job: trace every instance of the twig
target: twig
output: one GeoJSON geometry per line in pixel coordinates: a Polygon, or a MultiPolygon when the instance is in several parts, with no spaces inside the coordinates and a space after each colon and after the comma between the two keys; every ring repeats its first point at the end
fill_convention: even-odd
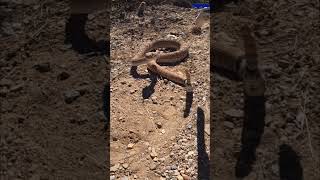
{"type": "Polygon", "coordinates": [[[303,78],[307,70],[308,69],[304,69],[301,73],[301,76],[300,77],[294,86],[291,88],[290,92],[296,91],[295,90],[298,85],[299,85],[303,78]]]}
{"type": "Polygon", "coordinates": [[[300,107],[305,116],[304,120],[305,119],[306,128],[308,137],[308,144],[309,146],[312,159],[315,160],[315,167],[316,165],[317,159],[314,155],[314,153],[312,143],[312,139],[309,126],[309,122],[307,116],[305,112],[306,103],[307,99],[306,97],[306,93],[307,92],[303,93],[303,105],[300,105],[300,107]]]}

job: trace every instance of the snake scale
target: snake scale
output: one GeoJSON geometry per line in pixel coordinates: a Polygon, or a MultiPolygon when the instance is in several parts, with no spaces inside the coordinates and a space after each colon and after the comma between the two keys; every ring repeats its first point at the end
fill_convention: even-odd
{"type": "Polygon", "coordinates": [[[168,70],[158,64],[165,63],[176,63],[186,58],[189,54],[189,47],[175,40],[160,39],[153,41],[147,45],[138,53],[132,58],[131,63],[132,66],[138,66],[143,64],[147,64],[149,70],[160,75],[165,78],[182,85],[186,85],[189,84],[188,75],[184,76],[168,70]],[[166,48],[175,49],[175,51],[166,53],[157,51],[161,48],[166,48]]]}

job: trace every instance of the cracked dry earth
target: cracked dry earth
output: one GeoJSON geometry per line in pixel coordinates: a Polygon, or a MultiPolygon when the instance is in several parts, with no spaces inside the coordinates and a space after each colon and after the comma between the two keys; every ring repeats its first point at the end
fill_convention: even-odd
{"type": "Polygon", "coordinates": [[[111,179],[196,179],[205,172],[198,173],[198,152],[199,148],[201,153],[200,159],[203,163],[199,166],[204,167],[208,164],[209,148],[209,69],[209,23],[203,27],[202,35],[192,35],[190,31],[198,11],[192,9],[188,9],[165,5],[159,6],[147,6],[144,22],[135,17],[135,11],[122,14],[113,10],[111,14],[111,30],[110,34],[111,42],[111,135],[110,145],[111,179]],[[186,92],[184,88],[158,76],[154,84],[152,80],[155,76],[149,74],[145,65],[139,66],[137,70],[143,77],[135,79],[130,73],[131,66],[128,62],[146,43],[161,38],[176,38],[180,41],[191,45],[189,57],[183,62],[175,66],[166,66],[171,70],[184,72],[185,67],[190,70],[194,88],[193,101],[190,114],[184,119],[184,111],[186,104],[186,92]],[[201,121],[203,128],[197,128],[197,121],[201,121]],[[203,136],[197,140],[197,134],[203,136]],[[154,85],[154,92],[150,89],[154,85]],[[203,131],[198,134],[198,130],[203,131]]]}
{"type": "MultiPolygon", "coordinates": [[[[246,2],[238,9],[232,9],[228,12],[217,13],[213,15],[213,23],[215,38],[223,33],[235,40],[237,45],[242,45],[239,31],[241,26],[245,23],[252,25],[256,39],[258,52],[261,68],[266,80],[266,108],[265,127],[260,144],[257,149],[256,156],[257,161],[253,165],[253,171],[243,180],[277,180],[280,174],[278,157],[279,147],[282,143],[290,145],[300,158],[304,180],[320,180],[320,164],[319,160],[320,154],[320,124],[319,117],[320,113],[319,98],[320,87],[319,46],[319,1],[285,1],[281,0],[276,2],[270,0],[246,2]]],[[[240,142],[243,119],[243,90],[242,83],[232,81],[214,73],[212,78],[214,86],[212,90],[213,100],[212,122],[213,130],[213,165],[214,179],[235,180],[235,168],[237,157],[241,146],[240,142]]],[[[296,173],[292,169],[289,173],[296,173]]]]}

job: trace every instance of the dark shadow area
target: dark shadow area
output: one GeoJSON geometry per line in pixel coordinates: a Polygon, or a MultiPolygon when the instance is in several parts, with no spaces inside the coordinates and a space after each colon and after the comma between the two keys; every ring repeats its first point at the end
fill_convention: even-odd
{"type": "Polygon", "coordinates": [[[186,103],[184,113],[184,118],[185,118],[189,116],[192,105],[193,99],[193,91],[190,92],[186,91],[186,103]]]}
{"type": "Polygon", "coordinates": [[[244,108],[245,116],[243,126],[241,141],[242,145],[241,146],[241,150],[238,157],[235,169],[235,174],[237,178],[242,178],[248,176],[252,169],[252,165],[256,159],[255,153],[258,146],[260,144],[260,140],[264,131],[265,121],[265,102],[266,100],[264,96],[248,97],[248,95],[245,99],[245,104],[244,108]]]}
{"type": "Polygon", "coordinates": [[[107,83],[104,87],[103,93],[102,98],[103,96],[103,110],[105,118],[105,122],[104,129],[107,130],[109,129],[110,125],[110,85],[107,83]]]}
{"type": "Polygon", "coordinates": [[[203,180],[209,180],[210,178],[210,170],[209,157],[206,151],[205,140],[204,135],[205,122],[205,118],[204,111],[200,108],[198,106],[197,111],[197,141],[198,157],[198,161],[197,159],[198,165],[198,178],[196,179],[203,180]]]}
{"type": "Polygon", "coordinates": [[[72,45],[72,49],[79,53],[79,54],[100,55],[104,55],[110,52],[110,43],[104,40],[96,41],[90,38],[87,34],[85,30],[85,28],[88,18],[88,14],[71,14],[66,23],[65,30],[65,44],[70,44],[72,45]]]}
{"type": "Polygon", "coordinates": [[[279,148],[279,156],[278,161],[279,165],[280,179],[283,180],[303,180],[303,169],[300,162],[300,158],[294,150],[290,146],[286,144],[282,144],[279,148]]]}
{"type": "Polygon", "coordinates": [[[228,71],[224,69],[215,67],[214,68],[213,64],[210,70],[214,73],[220,74],[219,75],[227,78],[231,80],[237,81],[241,81],[241,78],[236,74],[230,71],[228,71]]]}
{"type": "Polygon", "coordinates": [[[229,9],[225,6],[229,4],[229,3],[233,3],[232,2],[236,4],[239,4],[239,0],[213,0],[215,1],[211,1],[210,6],[210,13],[217,13],[222,12],[227,10],[229,9]]]}
{"type": "Polygon", "coordinates": [[[151,81],[150,85],[145,87],[144,89],[143,87],[142,94],[142,95],[144,99],[148,99],[154,92],[155,91],[154,88],[157,82],[157,78],[158,79],[156,74],[151,72],[152,71],[149,71],[150,75],[149,77],[151,81]]]}
{"type": "Polygon", "coordinates": [[[176,66],[184,62],[186,62],[186,60],[189,56],[188,54],[188,56],[180,61],[179,61],[172,63],[160,63],[156,62],[161,66],[170,66],[168,67],[176,66]]]}
{"type": "Polygon", "coordinates": [[[145,79],[150,77],[150,75],[148,74],[139,74],[137,71],[137,66],[132,66],[130,70],[130,76],[131,74],[133,78],[138,79],[145,79]]]}

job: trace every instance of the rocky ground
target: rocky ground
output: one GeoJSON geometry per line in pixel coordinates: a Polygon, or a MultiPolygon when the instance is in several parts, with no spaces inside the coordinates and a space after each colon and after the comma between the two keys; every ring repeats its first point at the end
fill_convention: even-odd
{"type": "MultiPolygon", "coordinates": [[[[197,13],[193,10],[163,4],[147,8],[144,22],[134,17],[134,6],[126,13],[114,10],[111,17],[112,24],[111,29],[112,68],[111,77],[111,179],[162,179],[205,179],[208,173],[209,154],[212,155],[211,178],[216,179],[234,179],[236,161],[241,147],[240,141],[243,122],[243,98],[242,83],[233,81],[215,73],[211,74],[212,83],[211,92],[214,104],[209,105],[209,26],[205,26],[201,35],[188,34],[197,13]],[[130,75],[130,67],[126,62],[145,43],[159,37],[175,38],[191,45],[190,56],[185,62],[169,68],[176,70],[190,69],[194,87],[193,102],[189,116],[184,118],[186,95],[184,88],[159,77],[155,83],[151,83],[155,76],[150,76],[145,67],[139,67],[138,71],[146,78],[137,79],[130,75]],[[211,136],[211,149],[209,149],[210,126],[212,131],[211,136]],[[149,92],[154,85],[154,91],[151,95],[143,92],[149,92]],[[153,25],[151,17],[157,17],[153,25]]],[[[108,138],[103,128],[102,92],[109,73],[106,69],[109,57],[90,57],[78,54],[63,43],[65,21],[69,10],[68,1],[5,0],[0,3],[1,38],[0,69],[0,105],[1,109],[0,134],[0,178],[5,179],[106,179],[108,166],[107,145],[108,138]]],[[[317,180],[320,176],[319,154],[320,148],[319,93],[320,89],[319,64],[319,2],[315,0],[309,1],[284,1],[258,0],[244,3],[242,7],[212,15],[213,37],[219,33],[234,39],[240,47],[239,28],[244,22],[253,25],[257,40],[260,63],[267,83],[265,128],[256,155],[256,161],[250,174],[246,179],[279,179],[280,174],[278,156],[279,146],[284,143],[289,145],[299,155],[304,179],[309,180],[317,180]]],[[[91,37],[98,39],[108,37],[108,12],[100,11],[89,15],[88,31],[91,37]]]]}
{"type": "MultiPolygon", "coordinates": [[[[12,1],[1,1],[1,24],[0,87],[1,118],[0,125],[0,149],[1,154],[0,179],[30,179],[34,180],[57,179],[105,179],[107,170],[107,143],[108,139],[103,129],[104,123],[104,117],[102,109],[102,93],[107,77],[105,58],[101,56],[91,57],[78,54],[64,44],[64,33],[65,21],[69,12],[68,1],[57,1],[47,0],[43,1],[33,0],[21,1],[16,0],[12,1]]],[[[106,11],[94,12],[89,17],[88,32],[91,37],[101,39],[107,37],[108,28],[107,23],[108,15],[106,11]]]]}
{"type": "MultiPolygon", "coordinates": [[[[315,180],[320,179],[320,153],[320,123],[319,119],[320,107],[320,98],[318,93],[320,89],[319,62],[319,1],[262,1],[258,0],[253,2],[245,1],[240,8],[232,8],[227,11],[214,14],[212,19],[213,35],[216,39],[218,34],[232,38],[238,46],[243,46],[239,31],[242,24],[248,24],[253,27],[257,42],[260,64],[266,80],[266,108],[265,125],[260,144],[256,151],[256,161],[250,174],[244,179],[257,180],[265,179],[272,180],[279,179],[280,174],[278,156],[280,144],[288,144],[300,158],[304,179],[315,180]]],[[[213,101],[211,113],[213,133],[211,151],[214,156],[211,168],[213,172],[213,179],[235,179],[235,168],[241,145],[241,133],[243,126],[244,103],[242,83],[233,81],[214,73],[212,74],[213,84],[211,91],[213,101]]],[[[294,175],[295,169],[288,171],[294,175]]],[[[285,166],[291,167],[289,163],[285,166]]]]}
{"type": "Polygon", "coordinates": [[[111,114],[111,140],[110,144],[111,168],[111,179],[196,179],[201,178],[208,179],[209,147],[209,55],[209,22],[204,26],[201,35],[194,35],[190,33],[197,13],[195,9],[184,8],[168,5],[147,6],[144,21],[136,16],[136,9],[132,11],[122,12],[114,5],[111,17],[111,114]],[[138,66],[138,73],[143,74],[138,78],[130,74],[132,68],[128,62],[146,43],[161,38],[173,38],[191,45],[189,57],[183,62],[175,66],[167,67],[171,70],[184,72],[185,67],[190,70],[194,88],[193,101],[190,113],[184,117],[188,97],[184,88],[170,81],[149,74],[145,66],[138,66]]]}

